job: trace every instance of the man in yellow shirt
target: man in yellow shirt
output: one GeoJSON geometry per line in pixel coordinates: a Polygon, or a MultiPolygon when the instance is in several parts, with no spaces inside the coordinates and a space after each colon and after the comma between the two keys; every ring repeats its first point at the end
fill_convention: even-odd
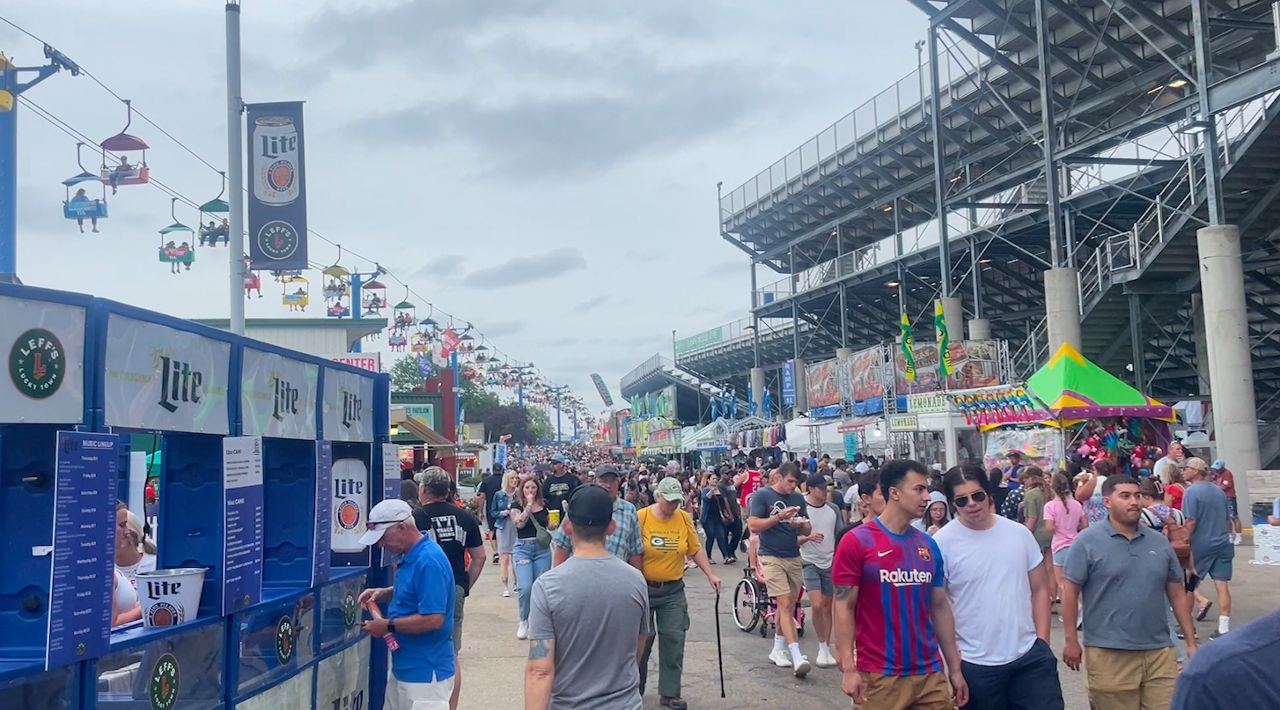
{"type": "Polygon", "coordinates": [[[644,546],[642,571],[647,585],[650,609],[656,620],[649,625],[650,630],[640,662],[640,689],[643,696],[647,677],[647,668],[656,632],[659,649],[659,686],[661,706],[681,710],[688,706],[680,696],[685,637],[689,625],[688,604],[684,589],[685,558],[689,556],[706,576],[713,589],[719,592],[721,581],[712,571],[707,557],[700,544],[692,517],[680,507],[685,495],[678,480],[670,477],[661,480],[654,490],[655,503],[638,511],[639,526],[644,546]]]}

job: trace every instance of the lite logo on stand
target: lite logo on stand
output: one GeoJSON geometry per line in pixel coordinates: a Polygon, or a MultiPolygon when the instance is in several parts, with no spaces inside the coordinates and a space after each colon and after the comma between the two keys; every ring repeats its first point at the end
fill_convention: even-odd
{"type": "Polygon", "coordinates": [[[289,382],[278,377],[272,377],[273,383],[273,410],[272,417],[278,421],[283,421],[285,413],[292,416],[298,414],[298,404],[301,393],[300,389],[294,386],[289,382]]]}
{"type": "Polygon", "coordinates": [[[200,404],[201,399],[200,389],[204,381],[204,374],[193,369],[189,363],[173,359],[168,356],[161,355],[159,359],[161,364],[161,381],[159,406],[171,413],[177,412],[180,403],[200,404]]]}

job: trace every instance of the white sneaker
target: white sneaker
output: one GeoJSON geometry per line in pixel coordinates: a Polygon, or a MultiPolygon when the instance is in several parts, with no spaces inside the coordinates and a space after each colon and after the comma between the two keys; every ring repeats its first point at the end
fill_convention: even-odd
{"type": "Polygon", "coordinates": [[[828,668],[837,665],[836,659],[826,649],[820,649],[816,659],[815,664],[820,668],[828,668]]]}
{"type": "Polygon", "coordinates": [[[776,649],[769,654],[769,659],[774,662],[776,666],[786,668],[791,668],[793,664],[788,651],[785,649],[776,649]]]}
{"type": "Polygon", "coordinates": [[[802,655],[794,664],[793,668],[795,677],[799,678],[803,678],[807,675],[811,668],[808,658],[802,655]]]}
{"type": "Polygon", "coordinates": [[[524,640],[528,638],[528,621],[521,621],[518,626],[516,634],[517,639],[524,640]]]}
{"type": "Polygon", "coordinates": [[[504,589],[503,596],[505,598],[509,598],[511,594],[510,590],[504,589]]]}

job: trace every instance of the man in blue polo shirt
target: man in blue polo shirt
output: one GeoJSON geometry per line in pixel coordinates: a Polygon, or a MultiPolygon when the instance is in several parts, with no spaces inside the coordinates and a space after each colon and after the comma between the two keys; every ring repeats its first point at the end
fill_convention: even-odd
{"type": "Polygon", "coordinates": [[[395,636],[400,648],[391,653],[391,667],[388,675],[385,706],[389,710],[448,710],[455,676],[455,653],[452,641],[453,616],[455,605],[454,575],[447,557],[439,545],[417,529],[410,506],[401,499],[381,501],[368,513],[367,532],[359,539],[362,545],[378,545],[389,552],[400,556],[395,587],[366,589],[358,598],[360,604],[390,602],[383,619],[373,619],[364,623],[363,629],[375,637],[395,636]]]}

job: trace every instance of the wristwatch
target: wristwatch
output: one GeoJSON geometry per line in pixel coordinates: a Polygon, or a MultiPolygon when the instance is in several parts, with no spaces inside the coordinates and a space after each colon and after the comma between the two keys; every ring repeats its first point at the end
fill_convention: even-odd
{"type": "Polygon", "coordinates": [[[393,633],[396,631],[395,624],[394,620],[389,619],[387,623],[387,633],[393,633]]]}

